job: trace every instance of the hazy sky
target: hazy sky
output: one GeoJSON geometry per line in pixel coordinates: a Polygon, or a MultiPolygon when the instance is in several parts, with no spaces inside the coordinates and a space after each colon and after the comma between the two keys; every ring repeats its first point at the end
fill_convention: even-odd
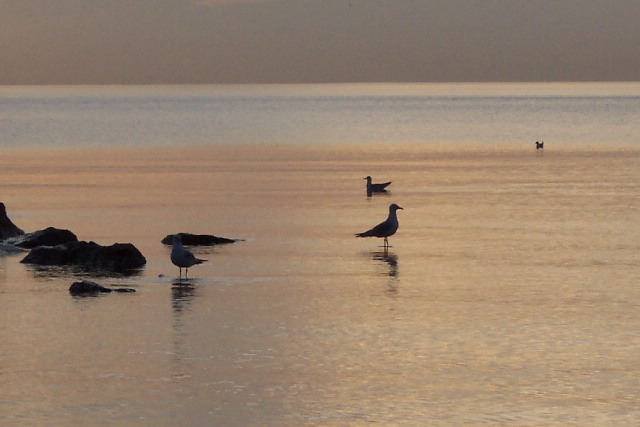
{"type": "Polygon", "coordinates": [[[507,81],[640,81],[640,0],[0,0],[0,84],[181,83],[380,82],[507,81]]]}

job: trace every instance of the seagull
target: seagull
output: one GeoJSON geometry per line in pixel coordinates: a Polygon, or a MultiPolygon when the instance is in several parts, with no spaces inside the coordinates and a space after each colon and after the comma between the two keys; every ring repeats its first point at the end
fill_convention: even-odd
{"type": "Polygon", "coordinates": [[[537,150],[542,149],[544,149],[544,143],[543,141],[541,142],[536,141],[536,148],[537,150]]]}
{"type": "Polygon", "coordinates": [[[374,192],[386,192],[386,187],[392,182],[380,183],[372,183],[372,179],[371,176],[368,176],[364,178],[367,182],[366,186],[367,194],[370,195],[374,192]]]}
{"type": "Polygon", "coordinates": [[[396,211],[403,208],[394,203],[389,206],[389,215],[385,221],[377,225],[371,229],[365,232],[356,234],[355,237],[373,237],[384,238],[384,247],[386,250],[389,246],[388,241],[388,237],[394,234],[397,230],[399,226],[396,211]]]}
{"type": "Polygon", "coordinates": [[[173,264],[179,267],[180,277],[182,268],[185,268],[185,278],[187,278],[188,272],[188,268],[194,265],[203,263],[208,260],[205,260],[196,258],[193,254],[182,246],[182,240],[180,234],[175,234],[173,238],[173,245],[171,253],[171,260],[173,264]]]}

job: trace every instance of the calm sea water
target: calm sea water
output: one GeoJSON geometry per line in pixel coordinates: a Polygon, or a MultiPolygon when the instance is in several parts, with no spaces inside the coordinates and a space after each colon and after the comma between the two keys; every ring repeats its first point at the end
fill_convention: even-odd
{"type": "Polygon", "coordinates": [[[401,84],[359,85],[190,86],[140,87],[0,87],[0,121],[3,147],[48,146],[84,147],[123,144],[130,146],[193,144],[341,144],[503,143],[518,146],[542,139],[552,144],[604,144],[613,142],[636,145],[640,112],[640,83],[611,83],[607,84],[515,84],[405,85],[401,84]]]}
{"type": "Polygon", "coordinates": [[[116,277],[59,269],[35,269],[19,262],[23,255],[0,256],[0,424],[9,426],[164,425],[547,425],[634,425],[640,423],[640,256],[640,84],[386,85],[0,88],[0,197],[13,221],[28,232],[51,226],[73,230],[81,240],[134,243],[146,256],[149,264],[136,276],[116,277]],[[232,245],[191,249],[209,262],[190,269],[190,286],[175,286],[177,272],[160,240],[168,234],[183,231],[244,239],[232,245]],[[400,228],[386,253],[377,241],[352,236],[385,219],[389,203],[401,204],[400,228]],[[134,287],[137,293],[73,298],[67,287],[82,276],[104,284],[134,287]],[[363,176],[393,181],[389,194],[366,197],[363,176]],[[545,140],[545,152],[535,151],[535,140],[545,140]]]}

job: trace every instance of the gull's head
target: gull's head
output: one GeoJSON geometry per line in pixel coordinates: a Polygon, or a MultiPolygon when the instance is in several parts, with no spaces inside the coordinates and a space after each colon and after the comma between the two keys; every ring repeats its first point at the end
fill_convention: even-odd
{"type": "Polygon", "coordinates": [[[403,210],[403,208],[394,203],[395,204],[391,204],[389,208],[390,208],[391,211],[403,210]]]}
{"type": "Polygon", "coordinates": [[[369,184],[372,180],[371,176],[368,176],[363,179],[367,180],[367,181],[369,184]]]}

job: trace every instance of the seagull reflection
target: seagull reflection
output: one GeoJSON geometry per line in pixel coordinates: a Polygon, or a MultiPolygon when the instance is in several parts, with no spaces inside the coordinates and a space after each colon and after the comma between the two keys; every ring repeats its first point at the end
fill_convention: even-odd
{"type": "Polygon", "coordinates": [[[186,307],[190,305],[193,299],[196,295],[196,287],[191,283],[183,281],[177,280],[172,283],[172,307],[176,315],[183,312],[186,307]]]}
{"type": "Polygon", "coordinates": [[[374,260],[378,261],[382,261],[388,265],[388,272],[385,274],[391,277],[397,277],[399,273],[398,270],[398,257],[393,253],[387,250],[379,251],[371,252],[371,256],[374,260]]]}
{"type": "Polygon", "coordinates": [[[368,253],[368,256],[378,263],[386,267],[385,271],[379,275],[383,276],[387,276],[388,280],[387,289],[385,293],[391,296],[397,296],[398,292],[399,271],[398,264],[398,257],[387,249],[380,251],[376,251],[368,253]]]}
{"type": "Polygon", "coordinates": [[[178,280],[172,283],[171,304],[173,311],[173,323],[172,327],[173,333],[173,347],[172,351],[174,366],[173,371],[171,375],[172,381],[176,382],[188,377],[189,366],[185,364],[188,346],[185,341],[186,337],[184,318],[185,313],[189,308],[196,296],[196,288],[193,284],[178,280]]]}

